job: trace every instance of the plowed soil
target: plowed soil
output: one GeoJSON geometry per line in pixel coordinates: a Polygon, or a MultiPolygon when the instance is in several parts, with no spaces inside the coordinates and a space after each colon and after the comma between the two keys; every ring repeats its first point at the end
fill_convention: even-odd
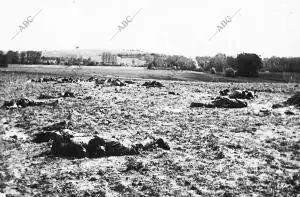
{"type": "Polygon", "coordinates": [[[59,98],[57,106],[40,106],[11,109],[0,109],[0,196],[145,196],[296,196],[300,194],[300,110],[294,106],[272,109],[273,104],[284,102],[300,89],[297,84],[188,82],[178,81],[159,81],[165,86],[160,88],[148,88],[141,85],[147,80],[134,79],[132,84],[121,87],[104,84],[96,86],[94,82],[80,81],[76,83],[62,83],[48,82],[44,83],[28,82],[29,79],[36,79],[42,76],[37,74],[26,74],[0,73],[0,106],[7,100],[18,98],[28,98],[35,99],[42,94],[57,94],[68,90],[75,94],[75,98],[59,98]],[[32,136],[43,127],[64,120],[70,121],[69,129],[81,136],[97,135],[117,140],[125,144],[137,143],[151,136],[162,137],[169,143],[171,150],[157,149],[153,151],[145,151],[138,155],[128,156],[77,159],[53,157],[50,153],[51,143],[32,143],[32,136]],[[205,108],[190,108],[191,102],[210,102],[211,98],[219,95],[219,91],[226,88],[256,90],[258,97],[253,100],[247,100],[248,107],[239,109],[205,108]],[[169,92],[176,92],[172,96],[169,92]]]}

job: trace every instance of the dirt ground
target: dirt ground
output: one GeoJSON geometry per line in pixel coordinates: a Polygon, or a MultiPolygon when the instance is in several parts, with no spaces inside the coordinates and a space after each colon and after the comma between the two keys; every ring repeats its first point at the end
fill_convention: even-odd
{"type": "Polygon", "coordinates": [[[95,87],[95,82],[61,83],[50,82],[44,83],[28,82],[29,79],[36,79],[42,76],[37,74],[19,74],[0,72],[0,107],[7,100],[15,98],[30,98],[35,99],[42,93],[49,94],[70,91],[75,93],[75,98],[59,98],[56,106],[40,106],[12,109],[0,109],[0,196],[199,196],[300,196],[300,129],[299,108],[292,106],[276,109],[270,108],[274,104],[283,102],[299,90],[299,84],[245,83],[221,83],[203,82],[159,81],[165,86],[161,88],[148,88],[141,86],[146,80],[133,80],[134,84],[121,87],[104,84],[95,87]],[[125,144],[135,143],[144,140],[149,136],[162,137],[169,143],[171,150],[156,149],[152,151],[145,151],[138,155],[113,157],[75,159],[54,157],[50,153],[51,143],[32,143],[32,135],[44,126],[68,119],[71,125],[69,129],[81,136],[90,136],[97,135],[118,140],[125,144]],[[190,108],[191,102],[209,102],[211,98],[219,95],[219,91],[226,88],[257,90],[258,98],[248,101],[248,107],[239,109],[224,109],[190,108]],[[172,95],[167,92],[174,92],[180,95],[172,95]]]}
{"type": "Polygon", "coordinates": [[[0,71],[7,72],[18,72],[35,73],[46,74],[44,73],[53,74],[59,74],[70,75],[74,74],[89,75],[116,76],[124,78],[133,78],[148,79],[165,80],[188,81],[213,82],[260,82],[267,83],[271,82],[292,83],[300,83],[300,73],[268,73],[264,72],[260,73],[260,77],[256,78],[237,77],[235,78],[224,77],[224,73],[212,74],[205,72],[184,71],[178,70],[149,70],[144,67],[132,67],[110,66],[73,66],[51,65],[9,65],[9,68],[0,68],[0,71]]]}

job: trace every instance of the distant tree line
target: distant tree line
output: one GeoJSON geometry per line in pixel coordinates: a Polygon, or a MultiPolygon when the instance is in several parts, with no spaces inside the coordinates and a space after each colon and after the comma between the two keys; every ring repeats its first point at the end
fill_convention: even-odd
{"type": "Polygon", "coordinates": [[[69,66],[74,65],[95,66],[100,65],[98,66],[117,65],[117,62],[116,57],[118,56],[123,58],[130,57],[137,58],[142,60],[149,59],[150,55],[146,54],[144,56],[140,53],[136,54],[125,54],[127,53],[122,54],[122,53],[115,55],[111,53],[102,53],[102,61],[98,61],[92,60],[92,57],[86,58],[81,57],[83,56],[53,57],[43,56],[42,52],[40,51],[8,51],[5,55],[1,50],[0,52],[0,56],[3,60],[0,59],[0,61],[2,61],[6,63],[6,65],[9,64],[29,64],[58,65],[65,65],[69,66]],[[4,57],[5,57],[5,61],[4,61],[4,57]]]}
{"type": "MultiPolygon", "coordinates": [[[[204,71],[209,71],[213,67],[215,68],[217,72],[223,72],[228,68],[233,68],[234,70],[238,70],[238,65],[242,62],[238,62],[238,59],[242,58],[242,59],[246,57],[245,62],[247,58],[250,58],[246,61],[253,61],[254,66],[255,68],[261,70],[259,71],[281,72],[296,72],[300,73],[300,57],[278,57],[264,58],[262,61],[258,55],[254,54],[242,53],[244,54],[239,54],[236,58],[231,56],[227,56],[224,54],[218,54],[213,57],[196,57],[196,59],[198,63],[198,65],[202,67],[204,71]]],[[[251,65],[247,66],[251,67],[251,65]]]]}
{"type": "MultiPolygon", "coordinates": [[[[120,53],[116,56],[123,57],[135,57],[146,61],[146,67],[149,69],[158,69],[181,70],[188,70],[215,73],[223,73],[227,76],[250,76],[254,77],[259,75],[259,71],[282,72],[296,72],[300,73],[300,57],[276,57],[266,58],[262,60],[260,56],[256,54],[246,53],[237,54],[237,57],[227,56],[225,54],[219,53],[212,57],[208,56],[202,56],[204,57],[197,56],[195,60],[179,55],[166,55],[153,53],[141,54],[120,53]]],[[[56,64],[65,65],[85,65],[90,66],[103,65],[102,63],[94,61],[90,58],[74,57],[47,57],[43,56],[41,51],[9,51],[5,54],[0,50],[0,67],[6,66],[9,64],[37,64],[58,65],[56,64]]]]}
{"type": "Polygon", "coordinates": [[[274,57],[274,56],[270,58],[265,58],[263,61],[264,65],[264,68],[262,69],[272,72],[295,72],[300,73],[300,57],[291,57],[285,58],[287,57],[274,57]]]}
{"type": "Polygon", "coordinates": [[[218,72],[224,72],[226,76],[226,71],[231,72],[233,71],[229,69],[232,69],[236,71],[235,75],[246,76],[258,76],[259,71],[280,72],[296,72],[300,73],[300,57],[274,57],[261,59],[257,54],[253,54],[247,53],[238,54],[237,57],[228,56],[219,53],[213,57],[203,56],[205,57],[196,57],[197,62],[199,67],[202,67],[198,70],[209,71],[213,68],[218,72]]]}
{"type": "Polygon", "coordinates": [[[0,52],[0,67],[7,67],[8,66],[7,55],[5,54],[1,51],[0,52]]]}
{"type": "Polygon", "coordinates": [[[230,56],[226,56],[225,54],[218,53],[214,57],[210,57],[204,56],[206,57],[196,57],[197,63],[198,61],[198,66],[199,66],[203,67],[201,69],[205,71],[210,71],[212,74],[217,73],[224,73],[225,76],[231,77],[240,76],[251,77],[255,77],[259,76],[259,71],[263,66],[262,59],[257,54],[245,53],[238,54],[237,57],[230,56]]]}
{"type": "Polygon", "coordinates": [[[238,75],[239,76],[253,77],[258,76],[259,71],[262,67],[262,60],[259,56],[255,54],[245,53],[239,54],[236,58],[231,56],[227,56],[224,54],[219,53],[212,57],[207,56],[201,57],[197,56],[195,62],[193,59],[182,56],[173,55],[173,56],[169,55],[169,56],[165,55],[151,54],[153,58],[149,58],[147,62],[147,69],[163,69],[184,70],[188,70],[204,72],[207,71],[213,74],[219,73],[223,73],[227,76],[233,77],[238,75]]]}
{"type": "Polygon", "coordinates": [[[183,56],[175,55],[167,55],[151,54],[152,57],[148,57],[146,60],[147,62],[146,64],[148,69],[161,69],[180,70],[196,70],[197,68],[196,62],[193,60],[189,58],[183,56]]]}
{"type": "Polygon", "coordinates": [[[42,56],[42,52],[40,51],[20,51],[22,52],[16,51],[8,51],[5,55],[3,51],[0,51],[0,66],[4,66],[5,64],[5,68],[8,64],[28,64],[32,65],[36,64],[51,65],[81,65],[94,66],[100,64],[90,59],[92,58],[72,57],[48,57],[42,56]]]}

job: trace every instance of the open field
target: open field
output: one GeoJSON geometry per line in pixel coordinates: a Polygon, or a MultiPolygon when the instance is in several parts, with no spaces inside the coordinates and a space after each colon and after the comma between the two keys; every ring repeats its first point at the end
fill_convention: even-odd
{"type": "Polygon", "coordinates": [[[261,73],[261,78],[247,78],[243,77],[233,78],[227,78],[221,75],[223,74],[214,75],[207,73],[195,72],[191,71],[157,70],[148,70],[143,67],[131,67],[109,66],[72,66],[50,65],[10,65],[9,68],[0,68],[0,71],[13,72],[11,71],[18,72],[34,73],[47,74],[62,75],[66,74],[70,75],[82,75],[91,76],[95,75],[104,77],[107,76],[112,76],[124,78],[137,78],[146,79],[169,80],[192,81],[219,82],[281,82],[296,83],[300,83],[300,73],[261,73]]]}
{"type": "Polygon", "coordinates": [[[300,110],[294,106],[272,109],[271,105],[285,101],[299,89],[299,85],[294,83],[226,83],[179,81],[172,80],[195,80],[200,76],[208,81],[212,80],[212,75],[190,72],[146,71],[141,68],[130,68],[123,72],[123,68],[89,68],[80,70],[75,74],[61,67],[40,69],[34,66],[29,69],[21,67],[1,68],[0,77],[0,107],[7,100],[18,98],[28,98],[35,99],[42,94],[56,94],[67,91],[75,93],[75,98],[59,98],[56,106],[30,106],[25,108],[7,109],[0,108],[0,197],[4,193],[8,196],[225,196],[296,196],[300,194],[300,110]],[[89,136],[98,135],[108,139],[115,139],[125,144],[139,142],[150,136],[161,137],[169,143],[171,150],[156,149],[152,151],[144,151],[137,155],[78,159],[56,157],[50,154],[51,142],[37,143],[32,142],[34,132],[40,132],[42,127],[58,122],[66,119],[71,125],[68,129],[81,136],[89,136]],[[226,88],[257,90],[258,97],[248,101],[248,107],[239,109],[207,108],[190,108],[190,103],[202,101],[209,102],[211,98],[219,95],[219,91],[226,88]],[[145,78],[143,79],[132,79],[134,83],[122,87],[105,84],[95,85],[95,81],[89,82],[85,80],[76,83],[36,82],[28,82],[29,79],[36,79],[43,76],[63,76],[86,79],[91,75],[98,75],[100,78],[107,75],[117,75],[124,78],[145,78]],[[147,88],[141,85],[149,78],[170,80],[160,82],[165,86],[160,88],[147,88]],[[179,93],[173,95],[167,92],[179,93]]]}

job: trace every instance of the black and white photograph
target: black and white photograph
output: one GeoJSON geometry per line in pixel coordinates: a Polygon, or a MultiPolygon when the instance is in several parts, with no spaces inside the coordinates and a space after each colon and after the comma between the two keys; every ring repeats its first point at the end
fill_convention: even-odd
{"type": "Polygon", "coordinates": [[[1,20],[0,37],[0,197],[174,197],[300,197],[300,5],[300,1],[290,0],[139,0],[0,0],[0,16],[1,20]]]}

